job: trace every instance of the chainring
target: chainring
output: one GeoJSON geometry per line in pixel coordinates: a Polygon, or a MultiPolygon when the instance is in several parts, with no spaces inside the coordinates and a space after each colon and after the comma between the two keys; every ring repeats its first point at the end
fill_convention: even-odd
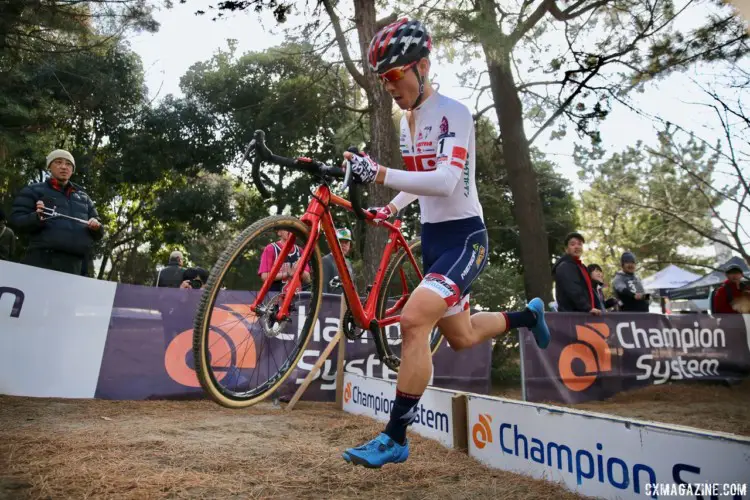
{"type": "Polygon", "coordinates": [[[344,315],[343,321],[343,325],[342,329],[344,334],[348,339],[352,340],[356,340],[362,337],[367,330],[358,327],[351,312],[348,308],[344,315]]]}

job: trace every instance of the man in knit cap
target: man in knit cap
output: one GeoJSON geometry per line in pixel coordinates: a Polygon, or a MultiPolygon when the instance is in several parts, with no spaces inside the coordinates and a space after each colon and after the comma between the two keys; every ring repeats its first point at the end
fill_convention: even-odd
{"type": "Polygon", "coordinates": [[[29,265],[77,275],[81,274],[83,260],[95,242],[103,237],[103,228],[98,219],[98,214],[90,197],[77,185],[69,181],[75,171],[75,160],[70,152],[59,149],[47,154],[46,163],[50,176],[46,181],[33,184],[22,189],[14,201],[10,218],[10,224],[20,232],[30,233],[29,244],[22,262],[29,265]],[[57,215],[51,215],[52,208],[57,215]],[[81,220],[74,220],[67,217],[73,217],[81,220]]]}
{"type": "Polygon", "coordinates": [[[639,277],[635,273],[637,264],[635,255],[631,252],[624,252],[621,257],[621,263],[622,269],[616,273],[613,283],[613,287],[615,295],[621,304],[620,311],[629,312],[649,312],[649,305],[650,295],[645,292],[643,285],[639,277]]]}

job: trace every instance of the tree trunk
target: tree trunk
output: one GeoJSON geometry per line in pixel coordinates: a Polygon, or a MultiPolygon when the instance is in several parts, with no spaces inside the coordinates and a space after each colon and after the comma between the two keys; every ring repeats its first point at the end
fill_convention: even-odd
{"type": "Polygon", "coordinates": [[[98,273],[96,276],[96,279],[103,280],[105,275],[105,269],[108,263],[112,256],[112,251],[107,251],[103,252],[103,256],[98,273]]]}
{"type": "Polygon", "coordinates": [[[15,29],[25,6],[26,6],[27,0],[12,0],[12,1],[0,3],[0,51],[5,50],[8,35],[15,29]]]}
{"type": "Polygon", "coordinates": [[[504,163],[508,173],[508,179],[514,201],[513,206],[513,215],[519,229],[521,258],[521,262],[524,269],[524,285],[527,298],[540,297],[547,303],[552,300],[552,281],[547,234],[536,176],[531,160],[529,147],[524,128],[522,105],[517,93],[510,62],[510,55],[507,51],[497,57],[498,52],[483,44],[488,65],[491,89],[498,118],[502,140],[504,163]]]}
{"type": "MultiPolygon", "coordinates": [[[[392,118],[393,100],[379,82],[377,76],[369,70],[368,65],[363,63],[363,74],[366,85],[364,89],[368,96],[371,111],[369,117],[370,131],[369,154],[378,162],[388,167],[400,168],[401,160],[397,142],[397,133],[392,118]]],[[[364,262],[363,279],[370,284],[374,278],[387,241],[387,233],[384,229],[366,225],[364,232],[363,258],[364,262]]],[[[370,42],[376,31],[376,8],[374,0],[354,0],[355,20],[358,36],[362,61],[367,61],[367,50],[370,42]]],[[[382,206],[389,202],[394,194],[392,190],[380,185],[372,184],[366,189],[369,195],[367,201],[370,206],[382,206]]]]}

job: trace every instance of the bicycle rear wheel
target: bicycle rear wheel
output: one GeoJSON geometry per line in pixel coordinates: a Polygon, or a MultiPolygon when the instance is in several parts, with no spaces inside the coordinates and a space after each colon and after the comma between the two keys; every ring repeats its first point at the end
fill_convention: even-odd
{"type": "MultiPolygon", "coordinates": [[[[263,283],[259,273],[262,255],[268,246],[279,240],[282,231],[288,231],[300,253],[311,237],[308,227],[296,218],[285,216],[274,216],[260,220],[242,232],[230,246],[223,252],[212,270],[200,302],[195,320],[193,336],[193,352],[197,377],[206,393],[216,402],[226,407],[237,408],[250,406],[273,394],[291,373],[303,354],[319,312],[322,287],[322,266],[320,252],[317,244],[308,263],[309,280],[296,290],[268,292],[255,313],[249,309],[263,283]],[[286,293],[293,293],[288,316],[280,321],[275,318],[286,293]]],[[[285,257],[278,253],[283,244],[270,249],[265,259],[272,261],[285,257]]],[[[292,262],[295,254],[291,251],[286,262],[292,262]]]]}
{"type": "MultiPolygon", "coordinates": [[[[405,251],[400,250],[385,273],[385,280],[379,294],[377,309],[377,318],[381,319],[401,314],[403,307],[411,294],[421,281],[422,277],[413,266],[405,251]]],[[[391,370],[398,371],[401,355],[401,335],[400,324],[396,324],[380,329],[380,339],[385,353],[381,355],[381,359],[391,370]]],[[[408,243],[409,248],[418,266],[422,264],[421,240],[417,239],[408,243]]],[[[430,333],[429,338],[430,350],[434,354],[439,347],[442,336],[437,326],[430,333]]]]}

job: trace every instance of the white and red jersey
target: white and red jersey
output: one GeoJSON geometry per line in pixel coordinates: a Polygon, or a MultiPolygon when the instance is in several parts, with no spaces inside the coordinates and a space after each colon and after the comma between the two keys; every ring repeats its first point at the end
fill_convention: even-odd
{"type": "Polygon", "coordinates": [[[413,111],[415,123],[414,138],[411,133],[406,114],[401,118],[400,135],[400,149],[407,171],[388,169],[384,183],[388,187],[402,191],[392,202],[400,210],[418,198],[420,203],[421,221],[425,223],[435,223],[478,216],[483,218],[483,211],[478,199],[475,180],[475,131],[473,118],[468,108],[460,102],[435,92],[413,111]]]}

